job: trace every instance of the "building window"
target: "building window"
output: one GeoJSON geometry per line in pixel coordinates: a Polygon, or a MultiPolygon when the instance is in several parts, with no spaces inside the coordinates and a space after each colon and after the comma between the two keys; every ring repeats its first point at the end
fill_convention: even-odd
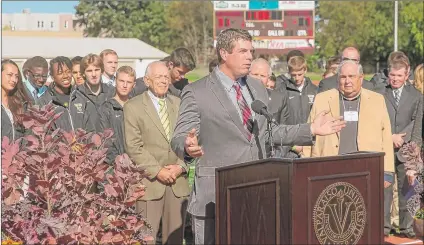
{"type": "Polygon", "coordinates": [[[64,28],[68,29],[66,28],[68,28],[68,23],[70,22],[66,21],[65,20],[64,28]]]}
{"type": "Polygon", "coordinates": [[[37,22],[37,27],[40,28],[41,24],[40,26],[40,21],[37,22]]]}
{"type": "Polygon", "coordinates": [[[50,27],[53,28],[54,26],[54,22],[52,20],[51,22],[50,25],[51,23],[50,27]]]}
{"type": "Polygon", "coordinates": [[[44,21],[41,21],[41,28],[44,28],[44,21]]]}
{"type": "Polygon", "coordinates": [[[299,26],[303,26],[304,24],[304,18],[300,17],[302,18],[299,18],[299,26]]]}

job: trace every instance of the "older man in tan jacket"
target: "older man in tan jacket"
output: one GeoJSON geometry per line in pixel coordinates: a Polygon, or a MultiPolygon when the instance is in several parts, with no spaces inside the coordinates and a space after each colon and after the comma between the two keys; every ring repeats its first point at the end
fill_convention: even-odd
{"type": "Polygon", "coordinates": [[[126,152],[136,164],[145,167],[148,177],[142,181],[146,188],[145,196],[136,205],[137,211],[142,212],[152,227],[154,237],[157,234],[161,220],[162,222],[162,244],[183,244],[183,231],[188,197],[190,193],[187,177],[187,165],[175,155],[170,146],[170,142],[178,114],[180,99],[167,93],[170,82],[169,70],[163,62],[153,62],[148,66],[144,80],[149,90],[135,97],[126,103],[124,107],[124,131],[126,152]]]}
{"type": "Polygon", "coordinates": [[[304,147],[303,156],[308,157],[319,157],[339,155],[361,151],[373,151],[385,153],[384,162],[384,169],[385,173],[384,184],[384,197],[385,219],[390,222],[390,208],[392,201],[392,192],[394,180],[394,155],[390,119],[386,108],[384,96],[363,88],[362,87],[363,73],[361,65],[349,60],[341,63],[338,69],[338,90],[332,89],[317,95],[310,114],[308,121],[313,121],[320,111],[326,110],[330,112],[333,117],[343,116],[347,126],[339,132],[328,136],[316,136],[316,142],[314,146],[308,147],[304,147]]]}

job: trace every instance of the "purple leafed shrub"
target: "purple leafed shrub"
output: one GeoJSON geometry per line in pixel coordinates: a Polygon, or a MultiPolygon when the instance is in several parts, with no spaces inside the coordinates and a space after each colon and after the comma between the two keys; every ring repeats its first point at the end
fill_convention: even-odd
{"type": "Polygon", "coordinates": [[[59,129],[52,131],[50,126],[62,115],[55,113],[53,105],[49,104],[41,108],[33,107],[24,115],[23,120],[24,127],[33,133],[12,143],[5,137],[2,142],[2,219],[1,228],[3,235],[15,241],[21,241],[27,244],[132,244],[141,243],[153,239],[150,235],[151,231],[145,220],[140,214],[135,212],[134,205],[136,201],[144,195],[144,188],[141,184],[141,180],[145,177],[144,171],[132,163],[127,155],[118,156],[113,167],[104,163],[106,152],[105,143],[110,140],[113,134],[112,130],[105,130],[102,134],[87,133],[79,128],[76,132],[65,132],[59,129]],[[96,183],[101,183],[102,191],[96,191],[96,183]]]}

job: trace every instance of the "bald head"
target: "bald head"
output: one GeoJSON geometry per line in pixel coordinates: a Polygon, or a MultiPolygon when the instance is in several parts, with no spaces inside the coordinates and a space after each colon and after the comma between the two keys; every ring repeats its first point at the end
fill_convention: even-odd
{"type": "Polygon", "coordinates": [[[360,54],[358,50],[354,47],[348,47],[344,49],[342,53],[342,60],[350,60],[354,61],[358,63],[360,62],[360,54]]]}
{"type": "Polygon", "coordinates": [[[168,90],[171,81],[169,72],[168,67],[167,67],[165,62],[160,61],[156,61],[149,64],[146,69],[146,73],[144,77],[144,81],[146,85],[152,93],[156,96],[160,98],[165,96],[168,90]]]}
{"type": "Polygon", "coordinates": [[[165,62],[161,61],[156,61],[149,63],[146,69],[145,75],[147,76],[151,76],[154,71],[154,70],[159,68],[159,69],[164,66],[165,66],[166,69],[168,69],[165,62]]]}
{"type": "Polygon", "coordinates": [[[266,86],[268,85],[269,77],[271,76],[272,72],[270,65],[268,61],[262,58],[258,58],[258,59],[253,60],[251,64],[249,75],[259,80],[266,86]]]}

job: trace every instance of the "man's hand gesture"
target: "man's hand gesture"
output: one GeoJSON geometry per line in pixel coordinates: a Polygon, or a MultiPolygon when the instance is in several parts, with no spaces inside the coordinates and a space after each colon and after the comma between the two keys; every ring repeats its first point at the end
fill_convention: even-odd
{"type": "Polygon", "coordinates": [[[335,118],[334,119],[331,115],[330,116],[328,111],[323,111],[319,113],[315,119],[311,124],[311,131],[314,136],[319,135],[323,136],[328,135],[339,132],[340,130],[346,126],[346,122],[344,120],[343,122],[343,117],[335,118]]]}
{"type": "Polygon", "coordinates": [[[194,158],[196,158],[200,157],[204,154],[202,148],[198,145],[198,141],[196,133],[196,130],[193,128],[188,134],[185,141],[185,150],[188,155],[194,158]]]}

